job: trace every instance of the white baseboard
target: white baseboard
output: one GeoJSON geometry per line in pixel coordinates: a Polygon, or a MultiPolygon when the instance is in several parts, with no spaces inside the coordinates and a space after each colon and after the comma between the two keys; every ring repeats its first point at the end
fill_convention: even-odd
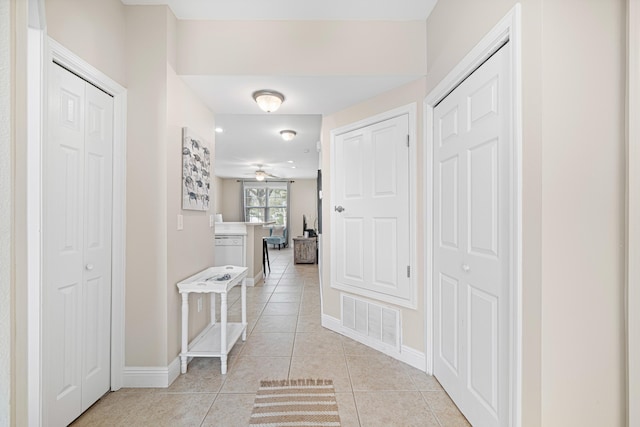
{"type": "Polygon", "coordinates": [[[379,342],[368,337],[357,333],[350,329],[343,327],[340,320],[328,315],[322,314],[321,321],[322,326],[333,331],[350,338],[362,344],[374,349],[403,362],[422,371],[426,370],[426,359],[425,354],[409,347],[402,345],[400,351],[390,346],[382,345],[379,342]]]}
{"type": "Polygon", "coordinates": [[[415,368],[420,370],[426,373],[426,358],[424,353],[409,347],[402,345],[399,361],[400,360],[415,368]]]}
{"type": "Polygon", "coordinates": [[[123,374],[123,387],[130,388],[166,388],[173,383],[180,373],[180,358],[176,357],[167,367],[125,367],[123,374]]]}
{"type": "MultiPolygon", "coordinates": [[[[171,362],[168,368],[168,386],[172,384],[178,377],[180,374],[180,357],[178,356],[171,362]]],[[[194,358],[189,358],[188,363],[193,359],[194,358]]]]}
{"type": "MultiPolygon", "coordinates": [[[[166,367],[125,367],[123,371],[123,387],[134,388],[166,388],[170,386],[180,374],[180,357],[178,356],[166,367]]],[[[214,325],[207,325],[192,342],[196,342],[214,325]]],[[[187,361],[189,364],[193,358],[191,357],[187,361]]]]}
{"type": "Polygon", "coordinates": [[[246,278],[245,281],[246,286],[254,286],[258,284],[261,280],[263,280],[264,275],[262,269],[260,269],[257,275],[256,275],[252,278],[246,278]]]}

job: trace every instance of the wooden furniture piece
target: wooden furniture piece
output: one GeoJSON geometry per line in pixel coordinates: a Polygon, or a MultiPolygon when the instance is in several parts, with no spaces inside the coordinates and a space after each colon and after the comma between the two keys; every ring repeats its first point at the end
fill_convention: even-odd
{"type": "Polygon", "coordinates": [[[294,245],[294,263],[297,264],[306,263],[315,264],[317,261],[317,237],[311,237],[307,238],[303,237],[293,237],[294,245]]]}
{"type": "Polygon", "coordinates": [[[188,357],[221,357],[221,374],[227,374],[227,355],[240,336],[245,342],[247,325],[246,314],[246,288],[245,279],[247,275],[247,267],[229,266],[219,266],[206,269],[180,282],[177,286],[182,297],[182,344],[180,356],[181,364],[181,373],[186,373],[188,357]],[[189,293],[206,293],[210,294],[211,310],[211,321],[209,326],[189,344],[188,339],[189,293]],[[241,287],[241,304],[242,312],[241,323],[227,323],[227,292],[240,283],[241,287]],[[216,293],[221,295],[221,308],[220,323],[216,324],[216,293]]]}

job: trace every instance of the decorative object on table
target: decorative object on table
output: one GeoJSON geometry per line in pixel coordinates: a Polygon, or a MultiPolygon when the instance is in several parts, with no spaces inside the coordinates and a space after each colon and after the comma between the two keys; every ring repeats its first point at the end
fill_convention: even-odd
{"type": "Polygon", "coordinates": [[[208,143],[194,133],[191,129],[184,127],[182,131],[183,144],[182,149],[182,194],[183,198],[182,205],[182,209],[204,211],[209,209],[210,200],[209,193],[210,187],[211,155],[211,151],[208,143]]]}
{"type": "Polygon", "coordinates": [[[335,392],[332,380],[320,379],[302,379],[298,380],[286,380],[262,381],[255,398],[254,405],[250,420],[250,426],[280,426],[285,425],[308,426],[328,426],[337,427],[341,426],[335,392]]]}

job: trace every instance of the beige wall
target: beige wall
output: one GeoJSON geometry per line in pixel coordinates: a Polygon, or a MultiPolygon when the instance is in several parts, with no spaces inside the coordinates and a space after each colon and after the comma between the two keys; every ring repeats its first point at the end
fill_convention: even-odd
{"type": "Polygon", "coordinates": [[[288,230],[289,243],[293,237],[302,236],[303,231],[302,222],[303,214],[306,215],[308,228],[314,228],[315,221],[317,217],[317,185],[315,179],[298,179],[290,185],[290,225],[288,230]]]}
{"type": "Polygon", "coordinates": [[[178,26],[178,73],[185,75],[275,75],[375,75],[395,74],[406,75],[423,75],[426,69],[425,21],[399,22],[321,21],[179,21],[178,26]],[[398,55],[398,46],[402,46],[403,55],[398,55]]]}
{"type": "Polygon", "coordinates": [[[166,298],[167,274],[167,165],[166,152],[167,130],[167,77],[166,6],[144,7],[127,7],[127,70],[128,92],[127,144],[127,205],[126,314],[125,365],[130,366],[166,366],[167,352],[167,302],[166,298]]]}
{"type": "Polygon", "coordinates": [[[543,34],[542,205],[542,425],[559,426],[571,424],[586,426],[625,425],[624,287],[625,283],[625,127],[625,1],[545,0],[543,11],[543,34]],[[581,7],[580,19],[575,19],[575,9],[581,7]],[[602,393],[597,396],[589,391],[597,388],[602,393]],[[605,108],[593,108],[594,101],[605,108]]]}
{"type": "MultiPolygon", "coordinates": [[[[416,124],[416,131],[417,141],[423,140],[422,125],[422,103],[426,94],[425,89],[425,79],[422,78],[342,111],[323,118],[321,141],[322,145],[323,179],[322,185],[323,193],[323,256],[323,292],[325,313],[340,320],[340,291],[330,288],[331,274],[331,207],[329,202],[331,195],[331,182],[330,169],[332,154],[330,150],[331,140],[329,135],[332,130],[405,105],[415,103],[417,107],[416,124]]],[[[400,308],[403,323],[402,338],[402,344],[424,353],[425,345],[424,322],[424,293],[423,288],[424,266],[423,262],[424,232],[422,221],[423,216],[422,165],[419,160],[417,173],[418,191],[418,198],[415,203],[418,226],[415,234],[418,238],[417,243],[417,261],[416,275],[417,297],[417,309],[400,308]]],[[[418,142],[417,154],[418,160],[423,158],[422,142],[418,142]]]]}
{"type": "Polygon", "coordinates": [[[103,0],[97,1],[75,0],[45,0],[47,27],[48,35],[101,71],[122,85],[126,87],[125,41],[126,37],[125,24],[125,7],[120,0],[103,0]]]}
{"type": "Polygon", "coordinates": [[[12,178],[13,162],[13,146],[12,124],[14,118],[11,93],[13,70],[11,43],[14,37],[11,31],[11,4],[5,1],[0,3],[0,117],[5,118],[0,121],[0,266],[0,332],[0,425],[9,425],[11,419],[12,387],[12,352],[16,348],[11,336],[14,324],[13,307],[12,277],[13,273],[12,260],[13,218],[12,214],[13,206],[13,182],[12,178]]]}
{"type": "Polygon", "coordinates": [[[222,179],[222,192],[220,205],[217,208],[217,212],[222,214],[224,222],[244,222],[244,216],[242,212],[241,189],[241,183],[234,179],[222,179]]]}
{"type": "MultiPolygon", "coordinates": [[[[523,94],[523,426],[599,425],[624,425],[623,287],[624,245],[624,127],[624,2],[531,0],[522,2],[523,94]],[[607,109],[592,109],[594,98],[607,109]],[[580,19],[576,19],[575,9],[580,7],[580,19]]],[[[427,88],[432,89],[513,5],[514,1],[477,2],[472,0],[451,0],[437,4],[427,23],[428,61],[427,88]]]]}
{"type": "MultiPolygon", "coordinates": [[[[176,74],[171,66],[167,65],[168,130],[166,147],[167,167],[167,232],[168,242],[167,265],[167,318],[168,336],[167,365],[177,356],[180,350],[181,324],[181,298],[175,285],[180,281],[214,264],[214,229],[209,227],[209,217],[214,214],[214,210],[203,211],[181,210],[182,200],[182,127],[187,126],[209,144],[209,148],[213,148],[215,142],[214,129],[214,117],[210,110],[199,100],[176,74]],[[183,215],[183,231],[177,231],[177,214],[183,215]]],[[[190,339],[198,334],[209,322],[208,304],[204,304],[202,312],[198,313],[196,299],[202,296],[193,294],[190,298],[190,319],[189,323],[190,339]]],[[[213,174],[213,166],[209,172],[213,174]]]]}
{"type": "Polygon", "coordinates": [[[27,44],[27,28],[32,5],[24,1],[10,0],[11,12],[13,16],[11,64],[12,103],[11,108],[11,139],[10,143],[13,178],[9,190],[12,194],[12,226],[11,257],[8,269],[11,274],[10,296],[11,322],[8,326],[12,327],[11,358],[11,392],[10,412],[11,422],[21,426],[27,419],[29,391],[28,386],[28,347],[27,334],[29,323],[29,315],[33,307],[29,306],[26,283],[29,276],[27,266],[27,211],[27,182],[32,165],[28,165],[27,154],[27,44]]]}
{"type": "MultiPolygon", "coordinates": [[[[214,213],[221,213],[221,209],[223,201],[223,182],[222,178],[216,177],[214,176],[212,180],[213,186],[213,193],[214,191],[213,199],[214,203],[213,205],[214,213]]],[[[215,168],[215,160],[214,162],[214,170],[215,168]]]]}

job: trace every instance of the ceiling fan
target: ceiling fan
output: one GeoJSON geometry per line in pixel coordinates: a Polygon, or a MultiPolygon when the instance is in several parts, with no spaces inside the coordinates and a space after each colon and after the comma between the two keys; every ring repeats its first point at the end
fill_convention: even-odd
{"type": "Polygon", "coordinates": [[[280,177],[270,174],[264,171],[263,167],[265,166],[261,164],[257,164],[258,169],[255,172],[255,179],[258,181],[262,181],[266,179],[266,178],[270,178],[279,179],[280,177]]]}

